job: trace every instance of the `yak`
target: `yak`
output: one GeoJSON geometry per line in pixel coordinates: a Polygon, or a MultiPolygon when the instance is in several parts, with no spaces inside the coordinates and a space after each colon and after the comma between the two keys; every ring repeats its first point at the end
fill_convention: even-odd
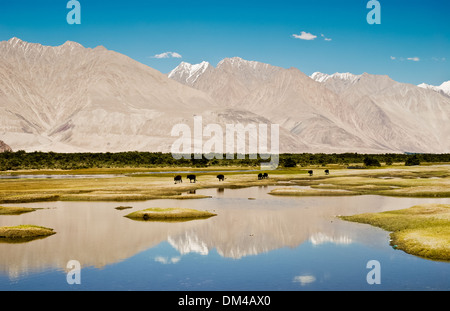
{"type": "Polygon", "coordinates": [[[196,175],[187,175],[187,179],[191,180],[189,181],[192,182],[192,180],[195,184],[196,180],[196,175]]]}
{"type": "Polygon", "coordinates": [[[174,180],[175,184],[180,183],[181,182],[182,184],[182,176],[180,175],[178,175],[174,177],[174,180]]]}

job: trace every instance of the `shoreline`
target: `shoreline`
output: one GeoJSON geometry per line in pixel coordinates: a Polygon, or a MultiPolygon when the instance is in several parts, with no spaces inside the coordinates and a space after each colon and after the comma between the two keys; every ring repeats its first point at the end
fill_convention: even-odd
{"type": "Polygon", "coordinates": [[[450,204],[420,204],[406,209],[376,213],[368,213],[349,216],[340,216],[337,218],[347,221],[366,224],[373,226],[378,227],[390,232],[390,245],[394,248],[416,256],[431,260],[450,262],[450,204]]]}

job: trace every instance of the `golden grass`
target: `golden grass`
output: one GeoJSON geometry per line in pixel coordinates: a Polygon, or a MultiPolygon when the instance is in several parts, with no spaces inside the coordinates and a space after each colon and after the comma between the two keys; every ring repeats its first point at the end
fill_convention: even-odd
{"type": "Polygon", "coordinates": [[[292,191],[280,190],[276,189],[270,194],[307,196],[320,195],[340,195],[332,191],[339,190],[346,190],[348,195],[378,195],[408,197],[450,197],[450,166],[425,166],[410,168],[410,167],[390,169],[358,170],[341,170],[333,171],[329,176],[319,175],[308,177],[298,177],[291,180],[293,185],[310,186],[312,189],[292,191]],[[312,191],[317,190],[323,191],[312,191]]]}
{"type": "Polygon", "coordinates": [[[53,229],[40,226],[30,225],[18,225],[20,226],[0,227],[0,242],[13,243],[19,243],[26,242],[37,239],[45,237],[52,235],[56,233],[53,229]]]}
{"type": "Polygon", "coordinates": [[[397,248],[403,250],[408,253],[429,259],[450,261],[450,204],[424,204],[422,205],[417,205],[407,209],[377,213],[371,213],[349,216],[339,216],[344,220],[369,224],[382,228],[388,231],[392,231],[391,236],[391,245],[396,245],[397,248]]]}
{"type": "MultiPolygon", "coordinates": [[[[268,171],[269,179],[257,180],[258,171],[236,172],[225,173],[226,180],[220,183],[216,177],[217,173],[206,169],[197,174],[197,183],[190,183],[185,178],[188,173],[182,173],[184,183],[174,184],[173,177],[180,173],[122,175],[122,177],[74,179],[6,179],[0,180],[0,203],[19,203],[45,201],[139,201],[155,199],[197,199],[206,197],[196,194],[182,195],[189,191],[207,188],[241,188],[255,186],[275,186],[282,182],[288,182],[292,185],[311,186],[311,190],[298,192],[275,191],[271,194],[288,195],[345,195],[365,194],[410,197],[450,197],[450,166],[438,165],[440,166],[398,167],[370,169],[331,169],[330,175],[325,175],[323,168],[314,169],[314,176],[309,176],[305,168],[296,168],[268,171]]],[[[70,173],[89,174],[99,174],[117,173],[121,171],[108,169],[102,169],[74,171],[70,173]]],[[[138,173],[138,169],[124,171],[138,173]]]]}
{"type": "Polygon", "coordinates": [[[38,210],[35,208],[15,207],[4,207],[0,206],[0,215],[20,215],[20,214],[32,212],[38,210]]]}
{"type": "Polygon", "coordinates": [[[147,209],[133,212],[125,216],[131,219],[137,220],[152,221],[183,221],[195,219],[207,218],[218,215],[207,211],[202,211],[193,209],[181,208],[149,208],[147,209]]]}

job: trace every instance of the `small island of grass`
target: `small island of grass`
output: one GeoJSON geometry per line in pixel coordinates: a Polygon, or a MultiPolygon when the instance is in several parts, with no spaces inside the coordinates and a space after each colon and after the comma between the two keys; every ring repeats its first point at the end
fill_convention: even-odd
{"type": "Polygon", "coordinates": [[[340,216],[339,218],[344,220],[368,224],[379,227],[388,231],[392,231],[391,235],[391,245],[410,254],[434,260],[450,261],[450,204],[424,204],[422,205],[417,205],[407,209],[377,213],[371,213],[348,216],[340,216]]]}
{"type": "Polygon", "coordinates": [[[202,211],[193,209],[181,208],[148,208],[148,209],[137,211],[129,214],[125,216],[131,219],[137,220],[152,221],[184,221],[196,219],[203,219],[218,215],[207,211],[202,211]]]}
{"type": "Polygon", "coordinates": [[[36,211],[36,209],[34,208],[16,207],[4,207],[0,206],[0,215],[19,215],[25,213],[36,211]]]}
{"type": "Polygon", "coordinates": [[[114,208],[117,210],[121,210],[130,209],[133,207],[129,206],[119,206],[114,208]]]}
{"type": "Polygon", "coordinates": [[[45,237],[52,235],[56,233],[53,229],[40,226],[30,225],[18,225],[20,226],[0,227],[0,242],[15,243],[27,242],[33,240],[45,237]]]}

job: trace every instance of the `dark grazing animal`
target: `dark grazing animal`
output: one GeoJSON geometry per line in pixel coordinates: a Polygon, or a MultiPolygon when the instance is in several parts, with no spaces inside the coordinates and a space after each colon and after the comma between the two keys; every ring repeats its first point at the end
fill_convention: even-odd
{"type": "Polygon", "coordinates": [[[313,174],[313,170],[309,170],[308,172],[311,177],[313,174]]]}
{"type": "Polygon", "coordinates": [[[182,183],[182,176],[180,175],[178,175],[174,177],[174,180],[175,184],[180,183],[182,183]]]}
{"type": "Polygon", "coordinates": [[[191,184],[192,180],[195,184],[196,180],[196,175],[187,175],[187,179],[191,180],[190,181],[191,184]]]}
{"type": "Polygon", "coordinates": [[[324,171],[326,175],[329,175],[329,170],[327,169],[324,171]]]}
{"type": "Polygon", "coordinates": [[[263,175],[263,179],[267,179],[268,177],[268,173],[264,173],[263,175]]]}
{"type": "Polygon", "coordinates": [[[263,175],[264,174],[260,173],[258,175],[258,180],[259,180],[263,179],[263,175]]]}
{"type": "Polygon", "coordinates": [[[218,181],[224,181],[225,178],[223,174],[219,174],[218,176],[217,174],[217,178],[220,180],[218,181]]]}

